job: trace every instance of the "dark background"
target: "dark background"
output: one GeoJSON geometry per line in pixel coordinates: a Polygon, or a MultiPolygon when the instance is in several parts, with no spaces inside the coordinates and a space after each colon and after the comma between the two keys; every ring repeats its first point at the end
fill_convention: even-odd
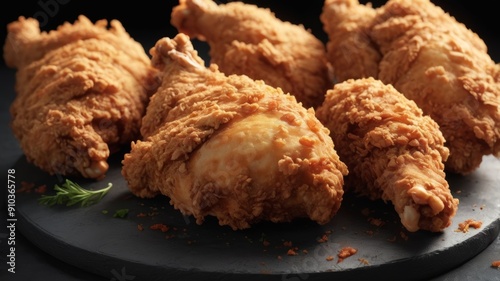
{"type": "MultiPolygon", "coordinates": [[[[173,37],[177,32],[170,24],[170,14],[172,7],[178,4],[178,0],[107,1],[61,0],[39,0],[37,1],[9,1],[9,8],[3,8],[0,12],[1,27],[0,38],[0,43],[3,47],[6,34],[6,25],[10,22],[15,21],[19,16],[34,17],[40,21],[42,30],[51,30],[66,21],[73,22],[79,14],[83,14],[90,18],[93,22],[99,19],[119,19],[131,36],[145,45],[147,51],[151,46],[145,44],[152,44],[163,36],[173,37]]],[[[489,48],[489,53],[495,62],[500,62],[500,23],[498,19],[498,10],[494,9],[495,1],[447,0],[434,0],[433,3],[441,7],[459,21],[467,25],[470,29],[478,34],[486,43],[489,48]]],[[[302,23],[307,28],[311,29],[316,36],[322,40],[326,40],[319,17],[323,4],[321,0],[298,1],[282,0],[247,0],[243,2],[270,8],[278,18],[295,23],[302,23]]],[[[387,1],[372,1],[374,8],[382,5],[387,1]]],[[[222,4],[230,1],[215,1],[222,4]]],[[[364,4],[369,1],[359,0],[364,4]]]]}

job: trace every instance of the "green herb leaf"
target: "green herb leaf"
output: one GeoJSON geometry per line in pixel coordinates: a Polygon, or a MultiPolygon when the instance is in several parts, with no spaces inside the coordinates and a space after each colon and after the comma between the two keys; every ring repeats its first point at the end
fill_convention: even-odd
{"type": "Polygon", "coordinates": [[[124,218],[128,215],[129,209],[120,209],[116,211],[113,215],[113,217],[118,218],[124,218]]]}
{"type": "Polygon", "coordinates": [[[57,194],[53,195],[44,195],[38,200],[40,204],[49,205],[47,206],[60,205],[64,204],[67,206],[71,206],[79,203],[81,207],[86,207],[96,203],[102,199],[112,187],[112,185],[110,182],[106,188],[95,190],[88,190],[75,183],[67,179],[61,186],[57,185],[57,184],[53,187],[57,194]]]}

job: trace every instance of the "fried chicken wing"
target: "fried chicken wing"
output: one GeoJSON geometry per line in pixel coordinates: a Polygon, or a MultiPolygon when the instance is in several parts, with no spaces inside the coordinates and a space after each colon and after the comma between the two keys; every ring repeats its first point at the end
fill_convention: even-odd
{"type": "Polygon", "coordinates": [[[4,49],[4,59],[8,66],[17,69],[15,86],[16,96],[10,108],[12,119],[11,127],[21,146],[28,160],[43,170],[52,174],[67,175],[75,175],[98,179],[104,177],[108,169],[107,160],[110,154],[116,151],[123,145],[128,145],[139,136],[140,124],[149,96],[154,90],[154,75],[156,71],[150,64],[150,59],[141,45],[130,37],[118,20],[111,21],[109,30],[105,19],[94,24],[82,14],[74,24],[65,23],[56,30],[41,33],[37,19],[21,17],[8,25],[8,34],[4,49]]]}
{"type": "Polygon", "coordinates": [[[234,230],[248,228],[259,221],[286,222],[303,216],[321,224],[327,223],[339,209],[343,194],[343,176],[347,174],[347,167],[339,159],[328,131],[315,116],[313,108],[308,110],[298,103],[294,97],[268,85],[260,80],[256,81],[244,75],[225,75],[213,64],[208,68],[194,49],[188,36],[181,33],[172,39],[161,38],[150,51],[153,65],[160,70],[161,85],[152,97],[143,120],[141,129],[144,139],[133,143],[131,151],[124,156],[122,173],[132,193],[140,197],[148,198],[163,194],[170,198],[170,203],[184,214],[194,216],[198,224],[202,224],[206,216],[215,216],[221,225],[228,225],[234,230]]]}
{"type": "Polygon", "coordinates": [[[241,2],[233,2],[217,5],[213,0],[180,0],[178,6],[174,7],[171,14],[171,23],[181,32],[198,39],[207,41],[210,47],[211,62],[217,64],[222,72],[229,74],[244,74],[254,79],[262,80],[274,87],[280,87],[284,92],[293,94],[306,108],[318,106],[323,101],[325,91],[331,87],[333,82],[326,55],[325,44],[302,26],[280,20],[270,10],[241,2]]]}
{"type": "Polygon", "coordinates": [[[486,45],[478,35],[428,0],[388,0],[385,5],[375,9],[368,5],[361,5],[355,0],[325,0],[321,20],[328,35],[327,51],[337,79],[341,81],[351,78],[373,77],[393,86],[408,98],[415,101],[425,114],[431,116],[439,125],[450,151],[450,156],[445,164],[448,171],[463,174],[470,173],[480,166],[484,155],[500,156],[500,65],[495,63],[488,54],[486,45]],[[345,47],[355,41],[354,48],[345,47]]]}
{"type": "Polygon", "coordinates": [[[424,115],[414,102],[408,99],[393,87],[373,78],[352,79],[336,84],[333,89],[328,91],[324,102],[316,111],[317,118],[329,129],[341,160],[345,162],[349,169],[345,189],[367,196],[373,200],[380,199],[391,202],[399,216],[404,227],[411,233],[420,229],[438,232],[449,226],[458,206],[458,200],[452,197],[444,170],[444,163],[449,155],[449,151],[444,145],[445,141],[436,122],[429,117],[424,115]]]}

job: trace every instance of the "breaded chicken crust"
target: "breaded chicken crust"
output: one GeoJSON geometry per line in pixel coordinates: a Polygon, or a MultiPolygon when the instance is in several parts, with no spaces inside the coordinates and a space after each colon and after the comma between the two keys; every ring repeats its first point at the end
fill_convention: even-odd
{"type": "Polygon", "coordinates": [[[204,62],[193,48],[188,36],[182,33],[173,38],[161,38],[151,50],[153,65],[160,70],[161,85],[151,99],[141,129],[144,139],[133,143],[130,153],[124,156],[122,173],[132,193],[147,199],[161,194],[169,197],[172,205],[186,215],[193,215],[199,225],[203,222],[206,216],[215,216],[221,225],[226,225],[235,230],[248,228],[260,221],[287,222],[297,218],[308,218],[321,224],[328,223],[340,207],[343,195],[344,176],[348,173],[346,165],[339,159],[328,131],[315,116],[313,109],[305,109],[294,97],[266,84],[243,75],[226,75],[220,72],[215,64],[206,69],[204,62]]]}
{"type": "Polygon", "coordinates": [[[108,169],[107,159],[109,155],[139,137],[140,124],[149,97],[157,85],[154,79],[155,69],[150,66],[150,59],[141,45],[130,37],[118,20],[111,21],[109,30],[105,19],[94,24],[84,16],[80,16],[74,24],[66,23],[49,32],[41,32],[37,19],[21,17],[8,25],[8,34],[4,49],[4,58],[7,65],[17,70],[15,87],[16,96],[10,108],[12,119],[11,126],[14,134],[28,160],[43,170],[51,174],[81,176],[88,178],[100,179],[104,177],[108,169]]]}
{"type": "Polygon", "coordinates": [[[479,36],[440,8],[428,0],[388,0],[385,5],[375,9],[370,4],[361,6],[357,0],[326,0],[320,18],[328,35],[327,50],[329,60],[333,67],[337,81],[367,77],[373,77],[393,86],[408,98],[416,102],[421,109],[438,123],[446,141],[446,145],[450,150],[450,156],[445,164],[448,172],[469,174],[479,167],[485,154],[500,157],[500,64],[496,64],[487,53],[487,47],[479,36]]]}

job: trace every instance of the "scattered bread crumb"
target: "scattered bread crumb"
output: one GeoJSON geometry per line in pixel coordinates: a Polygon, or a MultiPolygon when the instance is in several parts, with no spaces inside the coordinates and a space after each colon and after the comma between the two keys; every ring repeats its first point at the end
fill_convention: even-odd
{"type": "Polygon", "coordinates": [[[35,186],[36,185],[32,182],[21,181],[21,187],[18,189],[17,189],[16,193],[20,193],[24,192],[28,193],[32,191],[32,190],[35,186]]]}
{"type": "Polygon", "coordinates": [[[40,194],[44,194],[47,190],[47,186],[45,185],[41,185],[37,187],[34,190],[35,193],[40,194]]]}
{"type": "Polygon", "coordinates": [[[349,257],[357,253],[357,249],[356,249],[352,247],[343,247],[339,252],[337,256],[339,257],[338,263],[342,262],[344,259],[349,257]]]}
{"type": "Polygon", "coordinates": [[[298,249],[293,248],[295,249],[290,249],[287,251],[287,255],[290,256],[294,256],[298,255],[297,250],[298,249]]]}
{"type": "Polygon", "coordinates": [[[327,235],[323,235],[320,239],[316,240],[320,243],[323,243],[328,241],[328,239],[327,235]]]}
{"type": "Polygon", "coordinates": [[[359,258],[358,261],[359,261],[364,265],[369,265],[368,259],[367,261],[365,258],[359,258]]]}
{"type": "Polygon", "coordinates": [[[408,240],[408,236],[405,232],[401,231],[400,234],[401,238],[405,240],[406,242],[408,240]]]}
{"type": "Polygon", "coordinates": [[[379,227],[384,225],[385,224],[382,220],[375,218],[368,218],[369,223],[372,225],[379,227]]]}
{"type": "Polygon", "coordinates": [[[392,237],[387,239],[388,242],[395,242],[397,239],[397,237],[395,236],[392,237]]]}
{"type": "Polygon", "coordinates": [[[461,232],[465,233],[468,232],[470,227],[472,227],[476,229],[480,228],[482,225],[482,223],[483,222],[472,219],[467,219],[467,220],[459,224],[458,229],[454,231],[457,232],[461,232]]]}
{"type": "Polygon", "coordinates": [[[150,226],[150,229],[155,230],[160,230],[162,232],[166,232],[170,229],[169,228],[167,225],[159,223],[155,224],[154,224],[150,226]]]}
{"type": "Polygon", "coordinates": [[[361,214],[364,216],[368,216],[370,214],[370,210],[368,208],[364,208],[361,210],[361,214]]]}

